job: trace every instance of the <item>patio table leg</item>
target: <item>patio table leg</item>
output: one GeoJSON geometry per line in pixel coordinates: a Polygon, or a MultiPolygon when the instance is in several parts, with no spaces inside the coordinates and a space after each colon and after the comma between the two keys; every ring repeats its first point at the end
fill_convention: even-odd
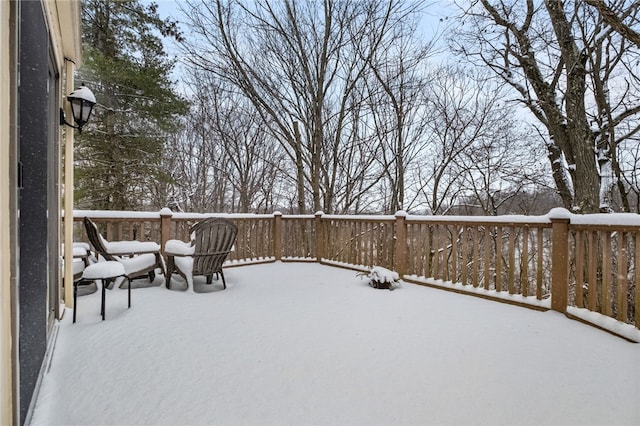
{"type": "Polygon", "coordinates": [[[73,323],[77,322],[76,321],[77,303],[77,283],[74,282],[73,304],[73,323]]]}
{"type": "Polygon", "coordinates": [[[102,279],[102,288],[101,307],[101,313],[102,319],[104,322],[105,318],[105,300],[106,294],[105,290],[107,285],[107,279],[102,279]]]}

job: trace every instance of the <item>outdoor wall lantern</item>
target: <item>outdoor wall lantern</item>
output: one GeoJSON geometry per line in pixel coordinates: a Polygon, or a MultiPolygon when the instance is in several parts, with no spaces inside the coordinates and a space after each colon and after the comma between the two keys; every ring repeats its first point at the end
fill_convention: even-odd
{"type": "Polygon", "coordinates": [[[96,103],[96,99],[92,91],[82,84],[80,87],[76,89],[67,96],[67,99],[70,103],[72,113],[76,126],[68,123],[65,118],[63,109],[61,107],[60,120],[60,125],[66,124],[66,125],[77,129],[82,133],[82,127],[89,121],[93,108],[96,103]]]}

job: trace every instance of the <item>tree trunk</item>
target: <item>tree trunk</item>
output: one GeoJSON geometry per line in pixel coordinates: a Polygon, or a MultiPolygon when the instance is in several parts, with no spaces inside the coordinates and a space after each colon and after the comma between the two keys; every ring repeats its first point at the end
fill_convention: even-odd
{"type": "Polygon", "coordinates": [[[567,120],[566,126],[569,145],[572,147],[572,155],[565,154],[570,165],[573,169],[574,199],[573,210],[582,213],[595,213],[599,211],[599,175],[594,150],[594,136],[589,126],[585,107],[586,77],[587,73],[585,67],[587,56],[583,55],[576,44],[571,30],[571,26],[563,9],[563,2],[558,0],[546,0],[545,2],[559,45],[566,72],[567,84],[567,90],[565,96],[567,120]]]}
{"type": "Polygon", "coordinates": [[[573,190],[571,186],[571,179],[567,171],[564,166],[562,156],[562,151],[554,144],[547,144],[548,156],[552,170],[552,174],[558,193],[562,200],[563,206],[567,209],[571,209],[573,204],[573,190]]]}
{"type": "Polygon", "coordinates": [[[298,213],[303,214],[305,211],[305,204],[304,197],[305,193],[304,188],[304,166],[302,156],[302,145],[298,122],[294,120],[293,125],[295,141],[296,180],[298,199],[298,213]]]}

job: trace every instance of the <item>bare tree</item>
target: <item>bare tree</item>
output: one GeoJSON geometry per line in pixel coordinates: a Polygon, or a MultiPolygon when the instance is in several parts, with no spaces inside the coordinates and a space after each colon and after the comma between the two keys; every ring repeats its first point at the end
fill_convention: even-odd
{"type": "Polygon", "coordinates": [[[640,213],[640,175],[637,170],[640,170],[640,141],[637,137],[624,143],[626,149],[624,149],[625,155],[620,163],[621,173],[624,180],[624,185],[627,195],[627,200],[629,204],[629,211],[631,212],[640,213]]]}
{"type": "Polygon", "coordinates": [[[262,131],[262,122],[245,97],[229,91],[216,79],[195,69],[188,82],[193,91],[193,106],[187,125],[179,138],[174,139],[165,161],[174,180],[168,189],[170,204],[193,211],[270,212],[280,200],[277,191],[285,168],[283,154],[268,134],[262,131]]]}
{"type": "Polygon", "coordinates": [[[219,170],[227,170],[226,178],[233,188],[233,194],[230,200],[231,211],[242,212],[265,212],[273,209],[273,202],[279,198],[274,195],[279,180],[285,167],[285,159],[277,144],[268,133],[262,131],[262,121],[254,109],[242,95],[232,93],[210,85],[208,92],[209,101],[208,118],[213,131],[222,148],[222,153],[217,161],[219,170]],[[226,167],[220,164],[225,161],[226,167]]]}
{"type": "Polygon", "coordinates": [[[585,2],[596,9],[604,22],[623,37],[640,47],[640,34],[631,27],[638,6],[636,2],[611,2],[610,6],[606,4],[603,0],[585,0],[585,2]],[[629,24],[625,23],[626,19],[632,22],[629,24]]]}
{"type": "Polygon", "coordinates": [[[418,21],[402,22],[402,28],[394,35],[395,43],[386,43],[369,60],[371,68],[371,76],[367,81],[368,93],[367,102],[371,110],[372,130],[377,143],[381,146],[379,160],[389,187],[388,191],[389,199],[384,204],[384,211],[391,213],[411,207],[405,201],[405,190],[418,169],[417,158],[428,142],[426,137],[427,123],[430,119],[423,94],[428,82],[427,61],[432,54],[433,40],[427,43],[417,40],[414,34],[418,21]]]}
{"type": "Polygon", "coordinates": [[[193,105],[190,113],[185,119],[185,126],[180,133],[169,139],[165,150],[164,167],[172,178],[161,192],[165,194],[166,204],[174,210],[198,212],[217,211],[224,211],[224,201],[228,188],[227,180],[220,178],[228,173],[220,173],[213,161],[220,156],[214,155],[216,151],[221,152],[215,144],[213,132],[204,125],[204,117],[197,105],[193,105]]]}
{"type": "Polygon", "coordinates": [[[531,190],[540,184],[546,171],[539,152],[534,149],[513,105],[504,101],[504,92],[499,84],[482,74],[470,75],[469,71],[459,67],[445,66],[436,70],[425,93],[428,104],[428,115],[432,118],[427,123],[429,144],[421,152],[417,183],[409,188],[414,195],[414,205],[418,210],[433,214],[444,214],[473,198],[477,214],[496,215],[501,205],[508,202],[508,198],[522,191],[531,190]]]}
{"type": "Polygon", "coordinates": [[[380,155],[381,149],[369,125],[371,113],[369,108],[363,100],[366,96],[366,88],[360,83],[357,88],[353,90],[349,98],[345,99],[346,107],[340,109],[342,115],[338,120],[332,119],[325,120],[326,134],[335,136],[326,141],[325,145],[329,158],[322,163],[323,186],[328,189],[324,192],[324,207],[333,206],[331,210],[324,210],[339,213],[357,213],[368,210],[370,206],[379,204],[379,198],[373,195],[373,190],[382,178],[383,173],[379,166],[377,159],[380,155]],[[340,126],[343,130],[338,132],[334,126],[340,126]]]}
{"type": "MultiPolygon", "coordinates": [[[[423,2],[385,1],[346,1],[326,0],[322,3],[283,1],[247,2],[217,0],[211,3],[186,2],[184,7],[194,38],[184,46],[191,64],[230,82],[250,100],[264,121],[265,128],[278,140],[295,168],[297,203],[299,212],[307,211],[306,194],[310,193],[310,204],[314,210],[333,211],[336,199],[358,187],[363,191],[367,185],[363,180],[341,184],[338,179],[350,179],[342,161],[351,154],[350,149],[358,149],[352,138],[357,132],[357,110],[360,82],[370,69],[370,60],[385,42],[392,42],[398,24],[420,10],[423,2]]],[[[366,162],[355,175],[364,176],[362,172],[371,166],[366,162]]],[[[368,156],[358,158],[369,162],[368,156]]]]}
{"type": "Polygon", "coordinates": [[[421,201],[426,205],[425,212],[432,214],[443,214],[456,200],[461,195],[462,189],[459,184],[460,171],[456,166],[455,160],[466,150],[472,147],[481,128],[473,123],[480,115],[477,109],[481,106],[476,103],[480,91],[472,89],[472,81],[464,78],[463,73],[452,68],[444,67],[435,71],[428,90],[423,94],[428,105],[428,113],[432,119],[428,122],[429,144],[428,149],[422,150],[421,165],[417,172],[418,182],[415,199],[421,201]]]}
{"type": "Polygon", "coordinates": [[[516,213],[506,208],[514,198],[522,194],[538,192],[543,186],[544,179],[541,175],[546,169],[539,161],[540,157],[531,143],[532,138],[525,134],[524,127],[518,128],[517,122],[505,108],[500,108],[489,114],[485,131],[469,150],[465,150],[455,161],[461,172],[458,183],[468,197],[474,200],[481,214],[494,216],[499,214],[516,213]]]}
{"type": "MultiPolygon", "coordinates": [[[[555,183],[564,205],[577,211],[586,213],[609,209],[608,196],[612,187],[610,179],[599,177],[615,167],[615,151],[621,137],[614,136],[614,129],[621,126],[631,127],[630,132],[636,132],[636,127],[630,123],[638,118],[637,90],[634,75],[636,52],[597,15],[586,10],[590,6],[578,1],[546,0],[541,4],[532,0],[521,2],[509,0],[494,1],[480,0],[460,5],[464,15],[464,26],[452,40],[456,50],[474,63],[487,67],[515,90],[536,119],[544,126],[549,136],[545,142],[555,183]],[[613,91],[613,87],[623,87],[625,79],[628,83],[626,89],[613,91]],[[608,114],[611,119],[602,119],[608,114]]],[[[638,5],[620,0],[617,5],[630,4],[625,10],[633,17],[637,14],[638,5]]]]}

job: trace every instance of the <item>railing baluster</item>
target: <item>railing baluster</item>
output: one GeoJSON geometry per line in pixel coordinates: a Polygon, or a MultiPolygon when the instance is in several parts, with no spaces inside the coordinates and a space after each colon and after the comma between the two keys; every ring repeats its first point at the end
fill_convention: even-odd
{"type": "Polygon", "coordinates": [[[611,234],[605,231],[604,240],[602,270],[602,286],[601,288],[602,292],[601,296],[602,302],[601,312],[607,316],[611,315],[611,300],[610,296],[611,282],[611,234]]]}
{"type": "Polygon", "coordinates": [[[578,231],[574,232],[575,250],[575,302],[576,307],[581,308],[583,307],[583,288],[582,290],[584,279],[584,254],[583,231],[578,231]]]}
{"type": "Polygon", "coordinates": [[[620,232],[618,235],[618,253],[617,276],[617,319],[620,321],[626,322],[628,318],[627,299],[628,284],[627,280],[628,262],[626,235],[626,232],[620,232]]]}
{"type": "Polygon", "coordinates": [[[453,282],[457,282],[458,276],[458,234],[459,236],[458,229],[459,229],[457,225],[453,225],[452,236],[451,241],[452,239],[452,245],[451,268],[452,269],[451,280],[453,282]]]}
{"type": "Polygon", "coordinates": [[[640,232],[634,232],[633,237],[633,241],[635,249],[634,269],[635,275],[635,303],[634,310],[635,314],[634,319],[636,328],[640,328],[640,262],[640,232]]]}
{"type": "Polygon", "coordinates": [[[438,224],[434,224],[433,231],[433,250],[434,254],[433,259],[433,276],[435,280],[443,278],[440,273],[440,255],[441,251],[440,234],[440,227],[438,224]]]}
{"type": "Polygon", "coordinates": [[[543,264],[544,254],[543,237],[544,229],[541,227],[537,227],[537,263],[536,286],[536,297],[538,300],[542,300],[543,277],[543,264]]]}
{"type": "Polygon", "coordinates": [[[528,267],[529,257],[529,230],[528,226],[523,227],[522,244],[521,267],[521,291],[523,296],[526,297],[529,295],[529,279],[528,275],[529,271],[528,267]]]}
{"type": "Polygon", "coordinates": [[[588,247],[589,267],[588,290],[588,295],[589,309],[593,311],[597,311],[597,302],[598,286],[596,254],[597,234],[594,230],[588,233],[588,247]]]}
{"type": "Polygon", "coordinates": [[[516,266],[515,257],[515,239],[516,241],[515,229],[512,225],[508,227],[509,238],[508,249],[509,255],[508,278],[508,291],[511,295],[515,293],[515,270],[516,266]]]}
{"type": "Polygon", "coordinates": [[[473,273],[472,274],[472,283],[473,287],[478,287],[479,283],[479,276],[478,278],[479,270],[479,255],[478,228],[476,225],[473,229],[473,250],[472,259],[473,263],[472,268],[473,273]]]}
{"type": "Polygon", "coordinates": [[[462,284],[464,285],[468,284],[467,276],[468,268],[468,227],[463,224],[461,238],[462,248],[461,279],[462,284]]]}
{"type": "Polygon", "coordinates": [[[491,231],[489,226],[484,226],[484,246],[483,275],[483,288],[488,291],[490,287],[490,273],[491,267],[490,244],[490,231],[491,231]]]}
{"type": "Polygon", "coordinates": [[[496,233],[496,262],[495,283],[495,287],[496,291],[502,291],[502,273],[503,275],[502,266],[503,245],[502,243],[503,235],[503,231],[502,226],[498,225],[496,233]]]}
{"type": "Polygon", "coordinates": [[[426,225],[424,242],[425,246],[425,268],[424,277],[433,277],[434,275],[431,269],[432,251],[431,242],[433,238],[433,225],[429,224],[426,225]]]}

